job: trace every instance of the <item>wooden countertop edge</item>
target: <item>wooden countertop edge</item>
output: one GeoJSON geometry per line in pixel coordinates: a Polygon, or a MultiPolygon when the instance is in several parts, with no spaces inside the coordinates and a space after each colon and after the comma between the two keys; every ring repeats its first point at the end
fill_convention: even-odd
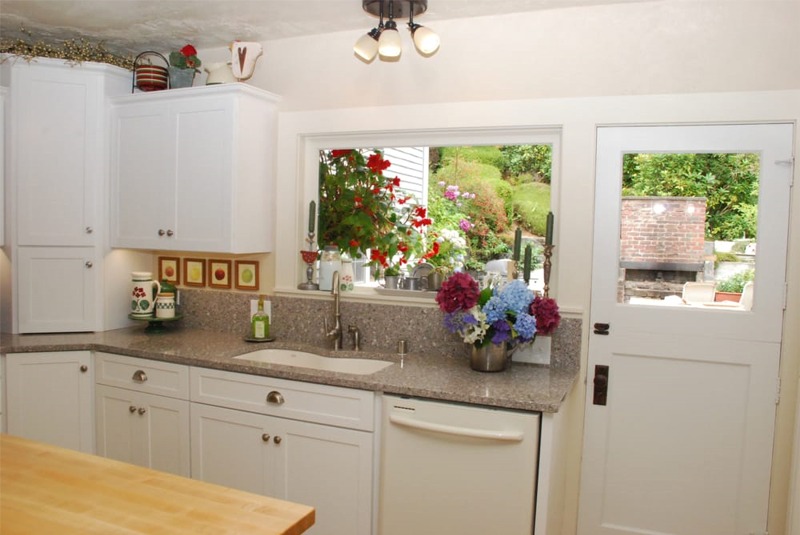
{"type": "Polygon", "coordinates": [[[157,533],[181,534],[210,533],[246,533],[250,535],[300,535],[315,523],[315,511],[312,507],[267,497],[36,442],[0,433],[0,530],[5,534],[105,534],[109,533],[134,534],[157,533]]]}

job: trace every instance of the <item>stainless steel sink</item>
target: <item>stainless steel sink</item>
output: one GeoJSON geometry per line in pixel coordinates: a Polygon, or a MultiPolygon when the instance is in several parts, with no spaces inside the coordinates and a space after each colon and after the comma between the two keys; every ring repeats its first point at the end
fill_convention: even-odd
{"type": "Polygon", "coordinates": [[[285,349],[264,349],[234,357],[234,359],[254,362],[258,362],[314,369],[325,371],[364,375],[375,373],[393,364],[392,362],[374,359],[353,358],[345,357],[327,357],[305,352],[285,349]]]}

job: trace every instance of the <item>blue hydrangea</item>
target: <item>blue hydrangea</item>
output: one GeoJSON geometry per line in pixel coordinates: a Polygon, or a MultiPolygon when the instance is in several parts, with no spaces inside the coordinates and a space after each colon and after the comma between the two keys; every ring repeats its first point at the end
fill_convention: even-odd
{"type": "Polygon", "coordinates": [[[502,287],[497,294],[503,301],[506,310],[515,314],[527,313],[531,302],[533,301],[534,296],[532,291],[528,289],[524,282],[520,280],[514,280],[502,287]]]}
{"type": "Polygon", "coordinates": [[[486,315],[486,319],[487,323],[492,324],[500,320],[505,319],[507,310],[506,304],[499,295],[493,295],[483,307],[483,311],[486,315]]]}
{"type": "Polygon", "coordinates": [[[529,341],[534,338],[537,329],[535,317],[526,313],[522,313],[517,315],[514,328],[518,333],[522,341],[529,341]]]}

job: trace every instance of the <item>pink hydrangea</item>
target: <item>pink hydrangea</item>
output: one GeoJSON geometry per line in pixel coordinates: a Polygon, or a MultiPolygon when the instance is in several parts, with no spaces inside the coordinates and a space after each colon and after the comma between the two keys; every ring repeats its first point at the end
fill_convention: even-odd
{"type": "Polygon", "coordinates": [[[530,313],[536,318],[537,334],[547,335],[552,333],[559,325],[561,317],[558,306],[555,299],[542,297],[537,296],[530,306],[530,313]]]}

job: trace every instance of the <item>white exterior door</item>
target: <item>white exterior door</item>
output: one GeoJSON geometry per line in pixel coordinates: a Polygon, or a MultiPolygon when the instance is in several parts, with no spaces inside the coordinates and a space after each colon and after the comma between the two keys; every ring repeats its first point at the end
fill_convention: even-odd
{"type": "Polygon", "coordinates": [[[763,125],[612,127],[598,129],[591,319],[594,329],[589,348],[588,382],[578,533],[582,535],[641,534],[721,535],[765,533],[767,515],[784,293],[793,128],[790,124],[763,125]],[[760,162],[757,251],[752,308],[686,304],[679,299],[649,303],[621,297],[620,216],[623,155],[627,153],[757,153],[760,162]],[[602,386],[607,385],[606,400],[602,400],[602,386]]]}

